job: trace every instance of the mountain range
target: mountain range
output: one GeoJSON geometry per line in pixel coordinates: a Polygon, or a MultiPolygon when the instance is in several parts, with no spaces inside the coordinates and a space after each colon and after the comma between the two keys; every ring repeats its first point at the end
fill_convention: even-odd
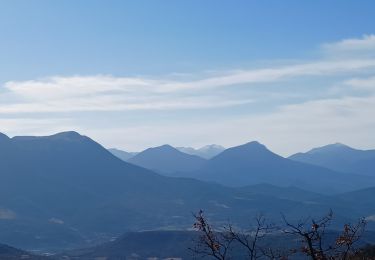
{"type": "Polygon", "coordinates": [[[196,155],[206,159],[210,159],[215,156],[224,151],[226,149],[222,146],[214,144],[210,145],[207,145],[197,149],[190,147],[179,147],[175,148],[182,152],[193,155],[196,155]]]}
{"type": "Polygon", "coordinates": [[[225,185],[236,186],[252,185],[260,183],[267,183],[282,186],[294,186],[309,190],[323,193],[336,192],[341,192],[347,190],[354,190],[363,187],[374,185],[374,178],[354,174],[350,174],[338,172],[322,167],[295,161],[285,158],[274,153],[269,150],[263,145],[257,142],[249,142],[249,143],[228,149],[211,159],[198,171],[194,173],[194,176],[199,179],[218,182],[225,185]]]}
{"type": "MultiPolygon", "coordinates": [[[[374,185],[370,176],[363,179],[360,175],[339,173],[320,167],[293,161],[279,156],[271,152],[262,145],[255,142],[228,149],[208,161],[198,157],[203,164],[200,169],[185,173],[191,176],[195,175],[210,182],[183,177],[179,178],[163,176],[150,170],[120,160],[99,144],[88,137],[74,132],[64,132],[53,135],[39,137],[27,136],[10,138],[5,135],[0,135],[0,241],[20,248],[52,251],[80,247],[85,247],[110,240],[127,231],[137,231],[157,229],[166,230],[190,229],[193,221],[191,213],[203,208],[214,224],[219,226],[230,220],[240,226],[246,226],[250,218],[260,212],[266,212],[270,219],[280,219],[280,212],[285,212],[291,220],[298,219],[303,215],[321,215],[332,207],[341,223],[362,216],[372,219],[375,213],[369,205],[375,196],[373,187],[349,193],[332,194],[336,191],[345,192],[374,185]],[[234,186],[230,187],[213,182],[219,182],[234,186]],[[320,195],[320,190],[332,195],[320,195]],[[267,181],[274,185],[260,183],[267,181]],[[249,184],[256,184],[256,186],[245,186],[249,184]]],[[[150,155],[161,150],[171,158],[169,153],[181,155],[179,151],[168,146],[151,150],[150,155]]]]}
{"type": "Polygon", "coordinates": [[[114,148],[111,148],[107,150],[112,153],[114,155],[120,159],[124,161],[128,161],[131,158],[138,154],[137,152],[128,152],[114,148]]]}
{"type": "Polygon", "coordinates": [[[241,224],[246,222],[246,216],[254,214],[259,210],[267,208],[271,204],[280,205],[271,210],[282,211],[281,205],[295,205],[294,201],[278,203],[279,199],[262,195],[248,194],[244,191],[191,179],[165,177],[151,171],[120,160],[90,138],[74,132],[64,132],[52,136],[36,137],[10,137],[2,136],[0,146],[0,241],[26,249],[58,250],[62,248],[81,247],[105,241],[128,230],[161,229],[173,229],[190,228],[192,222],[191,213],[203,208],[210,212],[213,220],[219,223],[229,218],[241,224]]]}
{"type": "MultiPolygon", "coordinates": [[[[209,159],[215,156],[225,150],[225,148],[219,145],[213,144],[211,145],[207,145],[203,147],[197,149],[190,147],[173,147],[177,150],[185,154],[198,156],[204,159],[209,159]]],[[[127,161],[141,152],[134,152],[129,152],[122,150],[114,148],[111,148],[107,150],[120,159],[127,161]]],[[[143,151],[142,152],[145,152],[149,149],[147,149],[143,151]]],[[[160,146],[161,149],[164,146],[160,146]]],[[[166,146],[170,146],[168,145],[163,145],[166,146]]],[[[157,148],[159,147],[154,147],[157,148]]]]}
{"type": "MultiPolygon", "coordinates": [[[[281,186],[289,186],[291,185],[305,189],[324,193],[335,192],[339,192],[367,187],[375,184],[374,179],[360,174],[352,174],[356,171],[342,171],[333,167],[329,167],[325,164],[314,163],[310,160],[303,160],[301,154],[287,158],[282,157],[272,152],[258,142],[254,141],[243,145],[226,149],[210,159],[206,160],[194,155],[187,154],[169,145],[165,145],[153,148],[149,148],[127,160],[128,162],[154,171],[169,176],[183,176],[208,181],[216,182],[228,186],[238,186],[253,185],[261,183],[268,183],[281,186]]],[[[349,148],[359,153],[364,152],[362,156],[353,157],[364,160],[371,157],[369,154],[373,151],[362,151],[349,148]]],[[[331,161],[335,159],[339,161],[344,160],[332,153],[328,158],[332,158],[331,161]]],[[[324,159],[327,153],[323,153],[319,158],[324,159]]],[[[366,171],[370,173],[370,169],[375,169],[375,165],[366,171]]],[[[322,154],[315,152],[311,154],[322,154]]]]}
{"type": "Polygon", "coordinates": [[[151,170],[169,175],[175,176],[179,172],[188,172],[192,171],[197,170],[202,167],[206,160],[196,155],[192,155],[181,152],[175,148],[169,145],[165,145],[157,147],[148,149],[142,152],[141,152],[127,160],[128,162],[151,170]]]}
{"type": "Polygon", "coordinates": [[[337,171],[342,172],[350,172],[365,175],[375,176],[375,150],[361,150],[355,149],[343,144],[337,143],[313,149],[305,153],[298,153],[293,155],[289,157],[289,159],[301,162],[320,166],[337,171]]]}

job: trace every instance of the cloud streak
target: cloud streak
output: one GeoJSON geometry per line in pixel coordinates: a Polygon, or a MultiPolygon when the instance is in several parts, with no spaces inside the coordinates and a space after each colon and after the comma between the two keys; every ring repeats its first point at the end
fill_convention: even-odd
{"type": "Polygon", "coordinates": [[[216,88],[225,89],[230,93],[232,87],[238,85],[245,85],[249,88],[257,87],[263,83],[280,82],[292,78],[330,76],[356,72],[375,68],[375,59],[357,60],[352,59],[343,61],[329,61],[313,62],[276,68],[268,68],[228,72],[223,76],[216,76],[194,81],[172,81],[164,79],[151,79],[105,76],[101,75],[95,76],[52,77],[39,80],[21,81],[15,81],[5,82],[3,95],[9,97],[6,104],[0,104],[0,113],[23,113],[93,111],[113,111],[146,110],[192,109],[236,106],[251,103],[251,98],[244,98],[240,96],[233,95],[229,97],[221,92],[215,92],[216,88]],[[212,91],[205,94],[204,91],[212,91]]]}
{"type": "Polygon", "coordinates": [[[375,37],[374,33],[369,35],[365,35],[361,38],[357,38],[345,39],[338,42],[324,44],[321,46],[323,51],[327,54],[331,56],[347,57],[350,56],[375,57],[375,37]]]}
{"type": "Polygon", "coordinates": [[[257,140],[265,144],[272,150],[280,154],[287,156],[299,151],[307,151],[314,147],[325,145],[329,143],[341,142],[359,148],[370,149],[375,147],[375,142],[373,138],[373,132],[375,132],[375,123],[372,119],[375,112],[375,96],[368,97],[357,97],[335,98],[310,101],[292,105],[285,105],[270,113],[224,117],[219,120],[210,120],[195,118],[176,123],[172,122],[148,122],[141,125],[125,126],[118,126],[101,130],[87,128],[81,129],[85,132],[111,147],[117,147],[129,150],[138,151],[144,148],[169,143],[176,146],[185,146],[189,145],[198,147],[211,143],[219,143],[227,147],[242,144],[252,140],[257,140]],[[119,141],[118,136],[123,136],[119,141]]]}
{"type": "Polygon", "coordinates": [[[357,39],[349,39],[334,43],[322,45],[321,49],[327,54],[314,60],[308,60],[276,66],[210,73],[203,76],[181,75],[177,78],[165,77],[117,77],[109,75],[75,76],[57,76],[25,81],[9,81],[0,86],[0,123],[3,131],[20,135],[22,130],[29,134],[46,134],[66,130],[76,130],[93,137],[106,145],[139,150],[143,147],[160,145],[166,142],[179,146],[188,145],[202,146],[208,143],[218,143],[229,146],[257,139],[267,144],[278,153],[287,154],[314,146],[338,141],[364,147],[375,144],[369,141],[375,129],[375,123],[372,118],[375,113],[375,56],[370,55],[375,51],[375,35],[370,35],[357,39]]]}
{"type": "Polygon", "coordinates": [[[345,84],[346,84],[353,87],[355,89],[360,90],[375,91],[375,77],[371,77],[367,78],[354,78],[346,81],[345,84]]]}
{"type": "Polygon", "coordinates": [[[333,43],[324,44],[323,47],[324,48],[330,51],[336,52],[337,51],[358,51],[375,50],[375,35],[371,34],[369,35],[363,35],[363,37],[358,39],[358,38],[345,39],[341,41],[333,43]]]}

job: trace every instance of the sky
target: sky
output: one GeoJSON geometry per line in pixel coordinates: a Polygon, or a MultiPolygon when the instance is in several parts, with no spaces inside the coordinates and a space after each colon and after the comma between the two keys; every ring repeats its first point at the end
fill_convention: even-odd
{"type": "Polygon", "coordinates": [[[62,131],[73,130],[90,137],[107,147],[114,147],[129,151],[138,151],[163,144],[198,147],[214,143],[229,147],[257,140],[275,152],[285,156],[326,144],[339,142],[361,149],[375,149],[375,1],[333,0],[300,1],[296,0],[245,1],[191,0],[83,1],[14,0],[0,2],[0,131],[10,136],[21,135],[48,135],[62,131]]]}

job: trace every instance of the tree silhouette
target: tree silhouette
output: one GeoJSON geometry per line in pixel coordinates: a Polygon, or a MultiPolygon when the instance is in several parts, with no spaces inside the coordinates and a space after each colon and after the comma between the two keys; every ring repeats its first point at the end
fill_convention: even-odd
{"type": "Polygon", "coordinates": [[[255,226],[250,230],[241,231],[237,230],[230,224],[223,227],[221,231],[215,230],[204,215],[202,209],[197,214],[193,214],[195,219],[194,228],[201,233],[194,248],[190,248],[196,256],[205,257],[212,257],[219,260],[233,259],[233,251],[247,252],[245,259],[253,260],[258,259],[278,259],[282,260],[289,259],[293,254],[304,255],[313,260],[333,260],[338,259],[342,260],[353,259],[358,254],[355,245],[361,237],[365,229],[366,223],[363,218],[354,224],[345,224],[342,231],[335,237],[329,236],[327,230],[333,219],[333,213],[331,209],[326,215],[319,219],[308,218],[295,224],[290,223],[283,215],[284,226],[280,227],[268,224],[264,216],[260,215],[255,218],[255,226]],[[298,238],[302,244],[301,248],[282,249],[267,247],[265,243],[260,243],[267,235],[281,234],[298,238]]]}
{"type": "Polygon", "coordinates": [[[365,220],[362,218],[355,224],[345,224],[340,234],[331,242],[327,236],[327,228],[331,222],[333,217],[333,213],[331,209],[328,214],[317,220],[311,218],[305,221],[301,221],[295,225],[288,222],[285,217],[283,217],[286,227],[283,232],[287,234],[291,234],[300,238],[302,242],[302,246],[299,251],[314,260],[344,259],[348,259],[353,256],[356,252],[354,245],[360,238],[364,231],[366,224],[365,220]]]}
{"type": "Polygon", "coordinates": [[[193,227],[202,233],[197,244],[194,248],[189,248],[197,255],[203,257],[210,256],[214,258],[219,260],[223,260],[230,259],[229,252],[230,246],[234,239],[231,235],[226,232],[216,232],[213,228],[208,222],[204,215],[201,209],[198,214],[194,214],[195,222],[193,227]]]}

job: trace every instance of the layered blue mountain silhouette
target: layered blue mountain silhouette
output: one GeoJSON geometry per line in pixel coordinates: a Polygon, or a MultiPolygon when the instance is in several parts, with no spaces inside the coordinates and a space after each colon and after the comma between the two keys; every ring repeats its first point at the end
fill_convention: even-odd
{"type": "Polygon", "coordinates": [[[313,149],[305,153],[298,153],[291,156],[289,158],[296,161],[312,164],[325,167],[336,171],[357,173],[359,174],[375,176],[375,150],[361,150],[355,149],[343,144],[337,143],[313,149]]]}
{"type": "MultiPolygon", "coordinates": [[[[0,242],[27,249],[53,249],[86,246],[105,241],[126,231],[133,230],[166,229],[187,229],[191,227],[192,221],[191,213],[203,209],[210,213],[210,219],[215,223],[223,223],[229,219],[240,226],[245,226],[248,222],[248,218],[260,212],[267,212],[270,218],[280,219],[280,212],[287,212],[291,220],[301,217],[301,213],[309,215],[322,215],[331,207],[345,220],[362,216],[372,217],[375,213],[363,205],[351,202],[350,197],[324,196],[315,193],[323,191],[332,193],[336,190],[347,191],[363,187],[374,186],[373,178],[335,172],[327,169],[283,158],[269,151],[261,144],[254,142],[228,149],[208,161],[201,158],[183,154],[168,146],[156,148],[142,155],[161,154],[166,157],[158,161],[167,160],[174,166],[165,170],[171,171],[185,169],[179,162],[186,163],[190,160],[203,162],[199,170],[191,169],[190,176],[194,175],[211,182],[205,182],[187,178],[175,178],[162,176],[152,171],[120,160],[92,139],[74,132],[64,132],[52,136],[36,137],[14,137],[0,136],[0,242]],[[235,188],[213,183],[212,181],[235,186],[243,186],[265,182],[285,187],[275,187],[271,185],[260,185],[235,188]],[[313,192],[305,192],[303,188],[308,188],[313,192]]],[[[368,189],[356,192],[357,200],[371,200],[368,189]]]]}
{"type": "Polygon", "coordinates": [[[163,173],[170,175],[175,175],[179,172],[189,171],[193,171],[198,169],[202,167],[206,160],[200,157],[195,155],[191,155],[181,152],[175,148],[169,145],[165,145],[157,147],[144,150],[146,151],[141,152],[128,160],[128,162],[132,163],[139,166],[158,172],[163,173]]]}
{"type": "Polygon", "coordinates": [[[357,175],[341,173],[321,167],[294,161],[280,156],[270,151],[263,145],[257,142],[251,142],[246,144],[228,149],[218,155],[207,162],[204,166],[195,176],[200,179],[214,181],[223,184],[234,186],[239,186],[255,184],[263,182],[276,185],[286,186],[293,185],[304,189],[313,190],[321,192],[334,191],[341,191],[374,185],[373,178],[357,175]]]}
{"type": "MultiPolygon", "coordinates": [[[[269,204],[279,200],[247,193],[238,190],[190,179],[164,177],[149,170],[124,162],[113,155],[100,145],[89,138],[74,132],[66,132],[43,137],[19,137],[9,138],[2,135],[0,147],[0,241],[26,249],[49,248],[66,248],[83,246],[108,239],[130,229],[137,230],[159,228],[191,228],[191,213],[202,208],[212,212],[213,221],[224,221],[229,218],[239,223],[244,223],[247,213],[256,211],[267,205],[260,201],[269,200],[269,204]],[[259,202],[257,206],[253,201],[255,196],[259,202]]],[[[281,208],[277,206],[274,210],[280,212],[281,208]]]]}
{"type": "Polygon", "coordinates": [[[175,148],[182,152],[193,155],[196,155],[206,159],[210,159],[225,150],[226,149],[222,146],[214,144],[210,145],[207,145],[198,149],[197,149],[190,147],[179,147],[175,148]]]}
{"type": "Polygon", "coordinates": [[[282,157],[270,151],[263,145],[255,141],[242,145],[227,149],[211,159],[206,160],[180,152],[175,148],[168,145],[148,149],[128,160],[128,162],[171,176],[180,176],[191,177],[207,181],[211,181],[230,186],[238,186],[253,185],[261,183],[267,183],[282,186],[289,186],[291,185],[305,189],[326,193],[343,191],[366,187],[375,184],[373,179],[365,176],[344,173],[323,167],[297,161],[282,157]]]}
{"type": "Polygon", "coordinates": [[[114,148],[111,148],[107,150],[112,153],[114,155],[120,159],[124,161],[128,161],[128,160],[133,157],[138,153],[134,152],[128,152],[118,149],[114,148]]]}

